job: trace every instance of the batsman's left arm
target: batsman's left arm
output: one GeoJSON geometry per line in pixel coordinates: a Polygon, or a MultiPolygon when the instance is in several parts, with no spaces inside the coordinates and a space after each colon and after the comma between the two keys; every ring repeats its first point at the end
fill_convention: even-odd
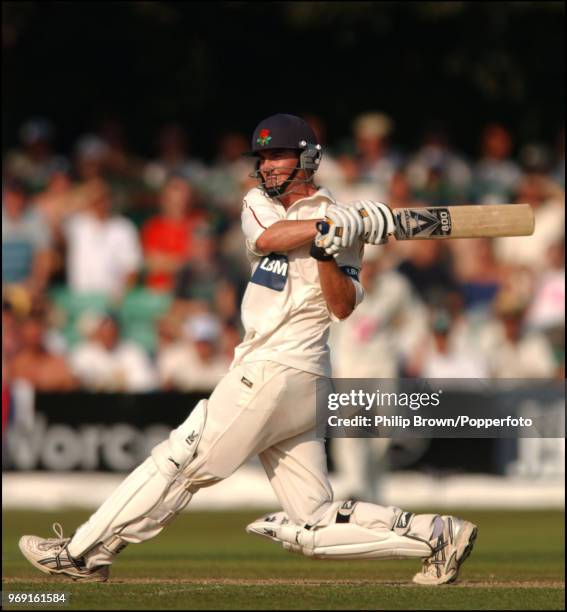
{"type": "MultiPolygon", "coordinates": [[[[311,246],[310,254],[317,262],[321,289],[329,311],[333,320],[342,320],[347,318],[364,298],[364,291],[358,277],[364,248],[364,244],[359,233],[362,228],[362,223],[352,215],[342,213],[337,220],[331,219],[333,226],[326,225],[330,235],[334,237],[329,245],[327,232],[323,230],[321,222],[316,222],[318,233],[311,246]],[[339,243],[346,237],[350,236],[350,244],[343,246],[339,243]],[[340,226],[341,234],[336,231],[340,226]],[[336,251],[332,255],[329,251],[336,251]]],[[[328,210],[326,220],[330,215],[328,210]]]]}
{"type": "Polygon", "coordinates": [[[330,260],[317,262],[321,289],[329,310],[337,319],[342,320],[347,318],[354,310],[357,304],[357,290],[353,281],[349,275],[339,268],[334,257],[330,260]]]}

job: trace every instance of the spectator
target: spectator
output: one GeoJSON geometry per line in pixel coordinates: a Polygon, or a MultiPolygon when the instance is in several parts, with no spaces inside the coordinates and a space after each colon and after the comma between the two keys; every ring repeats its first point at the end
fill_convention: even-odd
{"type": "Polygon", "coordinates": [[[53,240],[52,251],[52,264],[50,284],[65,284],[65,256],[66,246],[63,231],[64,222],[70,215],[83,209],[88,201],[87,195],[88,185],[74,186],[68,173],[61,171],[57,171],[52,174],[44,191],[36,195],[32,202],[35,209],[40,213],[48,227],[53,240]]]}
{"type": "Polygon", "coordinates": [[[431,205],[446,205],[464,202],[472,177],[472,172],[465,160],[451,149],[449,145],[449,138],[445,126],[437,123],[431,123],[426,130],[421,147],[409,160],[406,171],[412,190],[419,199],[431,205]]]}
{"type": "Polygon", "coordinates": [[[494,251],[494,244],[491,239],[480,239],[453,240],[449,246],[453,256],[455,275],[463,295],[465,308],[469,310],[475,310],[484,312],[489,310],[496,295],[504,283],[506,277],[510,272],[510,266],[505,266],[497,260],[494,251]]]}
{"type": "Polygon", "coordinates": [[[89,133],[82,136],[76,143],[74,159],[76,173],[79,180],[87,182],[103,178],[107,158],[109,154],[109,147],[102,139],[95,135],[89,133]]]}
{"type": "Polygon", "coordinates": [[[157,345],[157,352],[159,353],[175,344],[182,333],[182,322],[170,313],[167,313],[156,320],[157,345]]]}
{"type": "Polygon", "coordinates": [[[40,313],[32,313],[21,325],[21,348],[10,363],[10,374],[12,380],[24,379],[37,391],[69,391],[78,388],[78,382],[71,370],[65,358],[48,350],[45,341],[47,331],[44,318],[40,313]]]}
{"type": "Polygon", "coordinates": [[[128,151],[124,126],[119,119],[108,117],[101,121],[97,133],[107,147],[107,152],[105,158],[105,170],[108,178],[110,182],[135,179],[141,174],[142,168],[142,162],[128,151]]]}
{"type": "Polygon", "coordinates": [[[47,119],[40,117],[34,117],[24,123],[20,129],[20,141],[22,145],[22,149],[7,154],[5,170],[8,177],[20,180],[28,193],[37,193],[45,188],[53,172],[58,171],[67,171],[69,166],[68,162],[64,157],[56,155],[52,150],[52,143],[54,135],[54,127],[47,119]]]}
{"type": "Polygon", "coordinates": [[[495,240],[495,251],[498,258],[504,263],[526,266],[535,272],[540,273],[544,266],[548,249],[554,244],[564,239],[565,209],[565,193],[542,172],[533,172],[523,176],[520,182],[515,200],[516,203],[529,203],[534,210],[535,222],[535,232],[530,236],[507,238],[499,238],[495,240]]]}
{"type": "Polygon", "coordinates": [[[148,288],[157,291],[172,291],[175,275],[185,261],[193,257],[195,250],[193,243],[195,228],[206,219],[205,213],[195,207],[195,191],[189,182],[183,178],[174,176],[167,181],[161,191],[159,199],[160,215],[154,217],[146,222],[142,229],[142,243],[144,251],[146,272],[146,284],[148,288]]]}
{"type": "Polygon", "coordinates": [[[489,320],[479,334],[480,346],[488,361],[491,375],[496,378],[550,378],[555,375],[556,365],[550,343],[542,333],[528,330],[525,324],[525,317],[528,303],[509,290],[502,290],[498,295],[494,304],[494,310],[497,320],[489,320]]]}
{"type": "Polygon", "coordinates": [[[526,322],[531,329],[545,331],[565,324],[565,242],[561,241],[552,245],[546,254],[547,265],[546,269],[537,280],[532,303],[527,314],[526,322]]]}
{"type": "Polygon", "coordinates": [[[200,224],[196,229],[194,235],[194,249],[193,256],[179,271],[176,276],[174,290],[177,312],[183,316],[200,311],[212,310],[225,321],[232,321],[238,319],[238,306],[244,287],[238,285],[238,275],[231,262],[219,253],[218,239],[213,233],[210,227],[205,224],[200,224]]]}
{"type": "Polygon", "coordinates": [[[143,171],[145,163],[141,158],[132,153],[128,146],[125,128],[120,120],[114,117],[106,117],[99,124],[97,133],[106,146],[106,153],[104,159],[104,178],[110,186],[113,196],[113,211],[127,215],[139,226],[142,220],[147,218],[147,209],[155,205],[154,194],[149,192],[143,178],[143,171]]]}
{"type": "Polygon", "coordinates": [[[87,209],[72,216],[66,224],[65,233],[68,247],[67,260],[68,284],[73,291],[82,292],[97,292],[104,293],[115,299],[119,299],[135,280],[142,263],[142,256],[136,229],[130,221],[122,217],[111,215],[111,194],[105,181],[98,180],[91,184],[91,190],[88,194],[89,200],[87,209]]]}
{"type": "Polygon", "coordinates": [[[518,186],[521,176],[521,169],[510,157],[513,145],[511,133],[503,125],[492,123],[485,126],[482,132],[481,143],[481,158],[475,166],[473,179],[472,196],[475,201],[488,204],[505,203],[510,202],[518,186]]]}
{"type": "Polygon", "coordinates": [[[17,180],[7,180],[3,188],[2,217],[2,278],[3,288],[15,285],[23,286],[31,296],[39,295],[46,287],[51,270],[51,238],[49,230],[40,215],[30,206],[23,185],[17,180]]]}
{"type": "Polygon", "coordinates": [[[565,245],[563,241],[551,246],[547,254],[548,267],[537,279],[534,290],[532,303],[526,315],[527,329],[543,333],[549,341],[552,347],[556,363],[564,365],[565,353],[565,245]]]}
{"type": "Polygon", "coordinates": [[[71,180],[68,173],[61,170],[56,170],[49,178],[46,186],[44,190],[35,196],[32,201],[35,210],[39,212],[47,224],[53,236],[59,228],[65,216],[69,212],[71,195],[73,191],[71,180]]]}
{"type": "Polygon", "coordinates": [[[452,379],[471,378],[486,378],[490,375],[487,360],[479,350],[471,343],[464,347],[454,336],[456,330],[453,317],[449,311],[441,308],[431,310],[431,333],[415,356],[411,367],[413,375],[426,378],[452,379]]]}
{"type": "Polygon", "coordinates": [[[418,207],[422,207],[426,205],[425,202],[415,197],[412,191],[411,185],[409,181],[407,172],[401,167],[394,172],[391,182],[388,195],[386,201],[391,208],[418,207]]]}
{"type": "Polygon", "coordinates": [[[70,359],[73,370],[85,388],[92,391],[115,392],[144,392],[154,390],[156,386],[156,374],[149,358],[142,348],[130,341],[121,339],[119,321],[109,313],[101,315],[89,313],[87,326],[83,317],[83,329],[86,329],[87,340],[80,344],[72,351],[70,359]]]}
{"type": "Polygon", "coordinates": [[[552,150],[544,143],[535,141],[526,143],[520,148],[519,157],[523,170],[523,174],[538,174],[549,175],[552,169],[552,150]]]}
{"type": "Polygon", "coordinates": [[[219,144],[217,158],[213,166],[209,171],[207,180],[203,187],[204,193],[214,207],[218,208],[231,219],[239,217],[242,198],[245,193],[244,186],[250,173],[254,170],[252,158],[242,155],[250,149],[249,141],[242,134],[235,132],[229,132],[221,136],[219,144]]]}
{"type": "Polygon", "coordinates": [[[374,199],[382,199],[388,191],[394,172],[401,162],[400,157],[389,150],[388,139],[393,129],[393,122],[387,115],[380,113],[368,113],[359,116],[355,119],[353,126],[355,145],[355,153],[351,161],[343,155],[340,159],[341,165],[348,181],[361,183],[372,187],[374,194],[374,199]]]}
{"type": "Polygon", "coordinates": [[[400,374],[399,367],[404,353],[409,353],[415,348],[414,344],[427,330],[426,311],[421,301],[406,278],[397,271],[385,269],[385,259],[380,247],[373,247],[366,245],[360,279],[365,292],[365,299],[347,320],[331,327],[331,339],[334,349],[333,371],[335,376],[342,378],[394,378],[400,374]]]}
{"type": "Polygon", "coordinates": [[[219,345],[222,328],[218,319],[209,313],[203,313],[189,318],[186,322],[183,329],[184,340],[175,344],[167,346],[161,350],[158,356],[158,369],[161,387],[165,389],[175,388],[184,391],[211,391],[226,373],[230,365],[230,360],[219,349],[219,345]]]}
{"type": "Polygon", "coordinates": [[[302,117],[310,126],[317,136],[317,140],[323,147],[324,153],[317,171],[317,179],[320,184],[326,187],[339,199],[339,192],[345,187],[345,179],[341,166],[333,155],[330,149],[327,137],[327,126],[324,120],[319,116],[312,114],[307,114],[302,117]]]}
{"type": "Polygon", "coordinates": [[[169,176],[174,174],[182,176],[193,183],[199,188],[206,188],[207,173],[204,164],[197,159],[190,158],[188,154],[188,139],[184,128],[175,122],[161,126],[157,138],[158,158],[146,164],[143,173],[144,179],[147,185],[155,190],[161,189],[169,176]]]}
{"type": "Polygon", "coordinates": [[[12,306],[9,302],[3,300],[2,305],[2,359],[7,363],[11,363],[21,347],[21,338],[20,327],[12,306]]]}
{"type": "Polygon", "coordinates": [[[459,293],[460,291],[453,272],[453,264],[448,246],[440,241],[432,240],[416,240],[411,245],[408,257],[399,265],[398,270],[407,278],[426,304],[437,304],[449,292],[459,293]]]}

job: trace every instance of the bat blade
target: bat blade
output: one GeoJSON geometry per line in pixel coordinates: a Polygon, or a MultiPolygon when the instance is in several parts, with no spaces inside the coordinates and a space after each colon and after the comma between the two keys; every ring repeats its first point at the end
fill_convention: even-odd
{"type": "Polygon", "coordinates": [[[404,208],[393,210],[396,226],[394,236],[399,240],[442,239],[527,236],[533,234],[535,225],[533,210],[529,204],[504,204],[500,205],[465,205],[442,207],[404,208]]]}

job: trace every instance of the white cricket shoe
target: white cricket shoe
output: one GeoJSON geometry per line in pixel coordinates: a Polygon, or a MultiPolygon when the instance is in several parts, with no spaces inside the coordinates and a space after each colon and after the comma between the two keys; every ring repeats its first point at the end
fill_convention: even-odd
{"type": "Polygon", "coordinates": [[[62,528],[59,523],[53,523],[53,529],[58,538],[42,538],[38,536],[30,535],[22,536],[19,541],[19,548],[26,559],[39,570],[50,575],[61,574],[69,577],[76,581],[91,582],[104,582],[108,580],[109,574],[109,566],[105,565],[91,569],[87,568],[83,558],[77,559],[70,556],[67,549],[71,538],[64,538],[62,528]]]}
{"type": "Polygon", "coordinates": [[[413,582],[422,585],[438,585],[452,583],[457,579],[460,567],[471,553],[478,531],[477,526],[469,522],[450,516],[442,516],[444,524],[443,533],[439,536],[438,541],[434,548],[434,553],[423,561],[422,571],[417,573],[413,578],[413,582]]]}

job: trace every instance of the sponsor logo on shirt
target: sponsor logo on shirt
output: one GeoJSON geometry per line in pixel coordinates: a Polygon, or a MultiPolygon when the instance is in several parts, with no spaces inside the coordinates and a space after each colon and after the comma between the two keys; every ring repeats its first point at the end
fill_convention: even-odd
{"type": "Polygon", "coordinates": [[[272,253],[263,257],[252,276],[251,281],[256,284],[261,285],[276,291],[281,291],[284,289],[288,274],[289,263],[287,255],[279,254],[272,253]]]}

